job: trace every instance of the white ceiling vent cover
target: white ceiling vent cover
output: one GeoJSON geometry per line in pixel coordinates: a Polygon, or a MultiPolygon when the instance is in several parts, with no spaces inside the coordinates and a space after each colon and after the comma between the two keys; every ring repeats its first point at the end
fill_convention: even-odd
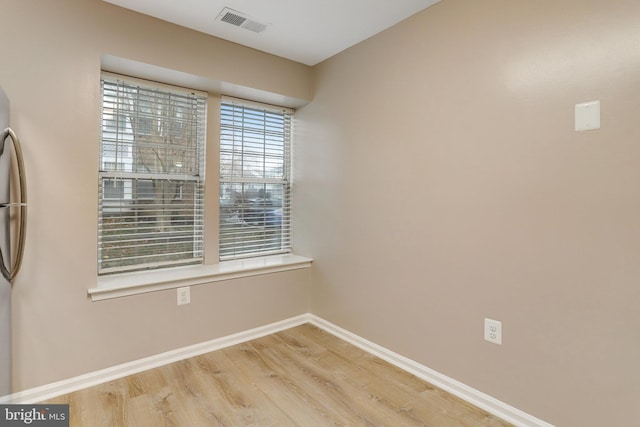
{"type": "Polygon", "coordinates": [[[252,31],[256,33],[260,33],[266,29],[267,25],[254,20],[250,19],[247,15],[229,8],[225,7],[218,16],[216,20],[228,23],[235,26],[252,31]]]}

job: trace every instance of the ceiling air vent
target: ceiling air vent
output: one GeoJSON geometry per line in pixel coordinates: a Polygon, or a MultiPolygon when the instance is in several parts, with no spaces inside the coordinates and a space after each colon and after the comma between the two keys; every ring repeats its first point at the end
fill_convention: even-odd
{"type": "Polygon", "coordinates": [[[228,23],[235,26],[252,31],[256,33],[260,33],[266,29],[267,25],[251,19],[246,15],[240,12],[233,10],[229,8],[224,8],[218,16],[216,20],[228,23]]]}

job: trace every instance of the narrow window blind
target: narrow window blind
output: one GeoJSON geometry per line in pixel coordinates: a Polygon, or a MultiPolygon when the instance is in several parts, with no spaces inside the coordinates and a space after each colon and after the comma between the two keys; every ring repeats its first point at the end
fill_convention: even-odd
{"type": "Polygon", "coordinates": [[[191,93],[178,87],[174,90],[104,74],[101,82],[102,94],[99,184],[98,271],[103,274],[198,263],[203,261],[204,166],[206,95],[191,93]]]}
{"type": "Polygon", "coordinates": [[[292,110],[251,103],[225,97],[221,103],[220,152],[220,216],[219,251],[221,260],[233,259],[290,252],[291,206],[290,196],[291,182],[291,147],[293,114],[292,110]]]}

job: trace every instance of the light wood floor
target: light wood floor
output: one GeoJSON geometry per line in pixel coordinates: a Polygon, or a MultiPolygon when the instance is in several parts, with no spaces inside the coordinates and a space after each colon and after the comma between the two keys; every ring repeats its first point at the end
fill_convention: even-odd
{"type": "Polygon", "coordinates": [[[506,426],[510,425],[411,375],[311,325],[304,325],[275,334],[55,398],[45,403],[70,403],[70,425],[86,427],[233,426],[415,426],[448,427],[506,426]]]}

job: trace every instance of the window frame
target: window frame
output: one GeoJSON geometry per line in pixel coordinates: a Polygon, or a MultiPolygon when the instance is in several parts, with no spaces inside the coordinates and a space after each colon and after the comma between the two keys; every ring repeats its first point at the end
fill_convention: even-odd
{"type": "MultiPolygon", "coordinates": [[[[90,300],[94,302],[160,291],[166,291],[185,286],[205,285],[212,286],[220,282],[224,283],[230,280],[310,268],[314,259],[292,253],[277,255],[268,255],[220,262],[218,254],[219,239],[218,232],[219,196],[217,197],[219,186],[219,175],[218,170],[214,174],[208,173],[206,177],[206,187],[204,224],[205,230],[204,263],[199,264],[161,268],[96,275],[95,285],[86,289],[90,300]]],[[[206,165],[217,169],[219,136],[219,119],[217,115],[224,95],[215,90],[210,93],[200,91],[207,99],[206,106],[208,110],[205,125],[206,165]]],[[[146,81],[129,75],[125,76],[102,70],[101,74],[119,76],[131,81],[152,82],[154,86],[167,88],[194,87],[205,88],[200,80],[186,80],[181,76],[156,75],[153,69],[145,73],[146,81]],[[164,82],[160,83],[156,78],[164,82]]],[[[118,70],[119,66],[102,62],[104,68],[129,74],[129,70],[118,70]]],[[[133,194],[133,185],[129,182],[123,191],[133,194]]],[[[248,96],[247,91],[243,90],[237,93],[227,93],[231,95],[248,96]]],[[[270,102],[263,98],[263,93],[254,93],[262,101],[270,102]]],[[[248,104],[253,101],[242,100],[248,104]]],[[[257,103],[262,106],[269,104],[257,103]]],[[[120,150],[126,149],[121,146],[120,150]]]]}
{"type": "MultiPolygon", "coordinates": [[[[206,124],[208,97],[207,93],[130,77],[101,71],[99,159],[98,264],[98,276],[187,265],[202,264],[204,260],[204,219],[206,155],[206,124]],[[156,136],[156,140],[150,139],[149,133],[137,133],[131,123],[119,123],[128,112],[128,120],[139,119],[137,112],[139,105],[127,98],[129,89],[138,96],[167,96],[169,100],[157,100],[157,105],[164,106],[187,105],[192,115],[190,123],[192,135],[183,135],[182,140],[174,140],[172,125],[166,123],[177,121],[169,114],[147,118],[153,124],[160,124],[157,129],[167,126],[169,130],[156,136]],[[113,241],[123,249],[111,253],[123,254],[118,262],[108,262],[109,239],[106,219],[109,215],[124,224],[126,215],[134,234],[132,241],[137,248],[125,249],[124,237],[117,236],[113,241]],[[102,188],[105,181],[122,182],[126,189],[121,199],[106,197],[102,188]],[[155,198],[147,194],[137,198],[138,187],[147,186],[149,181],[158,188],[155,198]],[[148,226],[150,217],[159,229],[158,233],[150,231],[143,237],[142,227],[148,226]],[[182,164],[174,156],[189,155],[190,161],[186,171],[181,170],[182,164]],[[181,197],[171,199],[172,189],[176,185],[181,197]],[[110,96],[104,86],[116,87],[116,95],[110,96]],[[123,102],[131,102],[129,110],[121,111],[123,102]],[[164,162],[146,160],[163,155],[164,162]],[[158,251],[150,250],[148,255],[141,253],[144,249],[156,247],[158,251]],[[116,166],[108,170],[104,166],[112,161],[116,166]],[[130,154],[133,159],[118,159],[125,154],[130,154]],[[171,168],[167,159],[181,166],[171,168]],[[185,191],[192,193],[190,199],[185,201],[185,191]],[[126,87],[120,100],[120,85],[126,87]],[[111,120],[115,125],[113,129],[107,128],[111,120]],[[191,186],[188,191],[183,187],[187,184],[191,186]],[[153,261],[156,256],[164,259],[153,261]],[[163,142],[156,141],[164,138],[163,142]],[[136,185],[145,182],[142,186],[136,185]]],[[[124,225],[113,225],[112,230],[124,229],[124,225]]],[[[181,110],[180,121],[184,114],[181,110]]],[[[120,232],[111,231],[112,235],[120,232]]]]}
{"type": "Polygon", "coordinates": [[[288,108],[226,96],[220,99],[219,198],[218,250],[220,262],[291,253],[291,212],[293,131],[295,110],[288,108]]]}

